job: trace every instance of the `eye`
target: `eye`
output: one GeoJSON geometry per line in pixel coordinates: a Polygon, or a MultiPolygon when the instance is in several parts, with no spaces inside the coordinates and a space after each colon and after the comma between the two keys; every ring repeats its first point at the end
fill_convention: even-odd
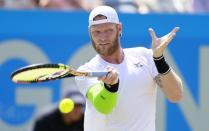
{"type": "Polygon", "coordinates": [[[105,33],[109,33],[108,34],[113,32],[113,29],[109,29],[105,31],[107,32],[105,33]]]}
{"type": "Polygon", "coordinates": [[[96,30],[92,32],[94,33],[92,34],[96,35],[100,34],[100,31],[96,30]]]}

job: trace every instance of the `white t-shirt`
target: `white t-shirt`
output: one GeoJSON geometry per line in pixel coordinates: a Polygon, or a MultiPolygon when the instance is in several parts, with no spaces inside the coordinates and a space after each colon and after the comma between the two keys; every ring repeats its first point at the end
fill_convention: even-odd
{"type": "MultiPolygon", "coordinates": [[[[155,123],[156,101],[156,84],[154,78],[158,73],[153,60],[152,54],[152,50],[140,47],[132,48],[124,49],[125,58],[122,63],[118,64],[112,64],[105,61],[98,55],[97,55],[87,63],[77,69],[83,71],[101,71],[105,70],[109,66],[114,67],[119,73],[119,80],[120,80],[118,92],[118,98],[116,106],[110,114],[104,115],[96,111],[92,104],[87,100],[85,115],[84,127],[85,131],[155,131],[155,123]]],[[[81,92],[85,95],[91,85],[93,85],[98,82],[97,78],[85,78],[77,77],[76,82],[81,92]]]]}

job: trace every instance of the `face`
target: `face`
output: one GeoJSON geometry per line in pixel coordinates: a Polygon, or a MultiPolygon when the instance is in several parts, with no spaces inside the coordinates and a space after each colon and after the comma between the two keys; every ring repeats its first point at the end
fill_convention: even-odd
{"type": "Polygon", "coordinates": [[[91,26],[90,29],[90,35],[93,46],[97,53],[103,56],[109,56],[111,55],[120,48],[119,41],[121,26],[120,24],[106,23],[102,24],[100,24],[91,26]]]}

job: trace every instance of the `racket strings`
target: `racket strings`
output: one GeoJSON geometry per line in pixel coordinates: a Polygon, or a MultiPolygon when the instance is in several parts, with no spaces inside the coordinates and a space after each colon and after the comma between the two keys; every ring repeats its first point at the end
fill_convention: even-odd
{"type": "Polygon", "coordinates": [[[71,77],[77,76],[92,77],[96,77],[103,76],[107,74],[107,72],[79,72],[68,66],[63,64],[34,64],[32,65],[26,66],[17,70],[16,71],[12,73],[11,78],[15,83],[31,83],[42,82],[47,81],[54,80],[71,77]]]}
{"type": "Polygon", "coordinates": [[[13,80],[16,81],[28,82],[31,81],[38,81],[46,79],[48,79],[47,76],[51,76],[53,74],[57,74],[53,77],[56,78],[54,77],[58,76],[58,72],[62,72],[67,70],[66,69],[54,68],[36,68],[38,69],[33,69],[19,73],[14,76],[13,75],[13,80]]]}

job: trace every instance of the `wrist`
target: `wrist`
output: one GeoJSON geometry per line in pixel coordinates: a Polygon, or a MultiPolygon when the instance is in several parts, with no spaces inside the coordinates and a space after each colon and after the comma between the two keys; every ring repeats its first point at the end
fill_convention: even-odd
{"type": "Polygon", "coordinates": [[[104,86],[108,91],[113,92],[117,92],[119,87],[119,79],[117,83],[112,85],[104,83],[104,86]]]}
{"type": "Polygon", "coordinates": [[[166,61],[163,55],[159,56],[161,57],[154,57],[153,55],[153,58],[154,62],[159,74],[163,74],[164,75],[168,73],[171,69],[170,67],[166,61]]]}
{"type": "Polygon", "coordinates": [[[159,58],[163,56],[163,54],[159,53],[161,54],[155,53],[153,51],[153,58],[159,58]]]}
{"type": "Polygon", "coordinates": [[[153,55],[153,59],[155,60],[159,60],[163,58],[164,56],[163,55],[159,56],[157,56],[157,57],[153,55]]]}

